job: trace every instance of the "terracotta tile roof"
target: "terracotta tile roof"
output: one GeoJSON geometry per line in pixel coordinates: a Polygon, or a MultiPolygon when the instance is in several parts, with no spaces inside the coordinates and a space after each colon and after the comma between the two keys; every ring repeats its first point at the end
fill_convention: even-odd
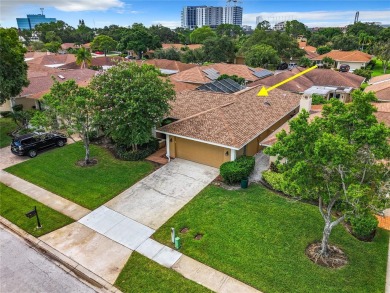
{"type": "Polygon", "coordinates": [[[181,111],[182,117],[187,116],[187,117],[175,122],[160,128],[159,131],[222,145],[239,149],[273,125],[283,117],[292,111],[298,108],[299,104],[300,96],[295,94],[276,89],[270,93],[268,97],[258,97],[259,86],[248,90],[244,90],[235,94],[224,94],[205,92],[187,92],[178,95],[177,100],[173,105],[173,111],[181,111]]]}
{"type": "Polygon", "coordinates": [[[61,43],[61,48],[64,50],[66,50],[70,48],[74,48],[79,46],[75,45],[75,43],[63,43],[62,45],[61,43]]]}
{"type": "MultiPolygon", "coordinates": [[[[303,92],[307,89],[313,86],[344,86],[348,87],[359,88],[364,79],[363,77],[350,73],[340,72],[328,69],[315,69],[279,87],[280,89],[295,92],[303,92]]],[[[268,77],[248,85],[250,86],[262,84],[268,86],[272,86],[287,79],[304,70],[304,68],[298,67],[290,71],[284,71],[273,76],[268,77]]]]}
{"type": "Polygon", "coordinates": [[[370,79],[369,84],[374,84],[376,83],[385,81],[390,80],[390,74],[383,74],[385,75],[381,75],[379,76],[373,77],[370,79]]]}
{"type": "Polygon", "coordinates": [[[145,63],[152,65],[153,65],[158,68],[163,69],[174,70],[178,70],[179,72],[187,70],[199,66],[195,64],[189,64],[183,63],[179,61],[170,60],[164,59],[150,59],[145,61],[145,63]]]}
{"type": "MultiPolygon", "coordinates": [[[[286,122],[280,127],[270,135],[261,142],[262,145],[267,146],[271,146],[277,142],[277,138],[276,135],[282,131],[283,130],[284,130],[288,133],[290,130],[290,126],[288,122],[286,122]]],[[[309,121],[315,120],[313,119],[316,117],[321,117],[321,110],[318,110],[314,111],[314,109],[310,112],[309,121]]]]}
{"type": "MultiPolygon", "coordinates": [[[[210,82],[212,80],[208,78],[206,74],[203,70],[208,69],[214,69],[219,72],[220,75],[225,74],[232,75],[236,75],[244,78],[248,81],[255,81],[260,79],[254,75],[252,70],[248,66],[241,64],[232,64],[219,63],[206,66],[198,66],[178,73],[171,76],[173,80],[185,82],[197,83],[201,84],[210,82]]],[[[253,68],[259,71],[263,68],[253,68]]]]}
{"type": "Polygon", "coordinates": [[[29,52],[25,53],[25,58],[36,58],[41,57],[47,55],[47,53],[45,52],[29,52]]]}
{"type": "Polygon", "coordinates": [[[386,81],[385,81],[373,84],[365,88],[364,92],[366,92],[373,91],[378,99],[378,100],[385,101],[390,101],[390,80],[386,81]]]}
{"type": "Polygon", "coordinates": [[[196,84],[181,82],[173,80],[170,80],[173,85],[174,85],[174,89],[176,92],[177,93],[182,92],[188,90],[195,90],[198,86],[199,88],[199,84],[196,84]]]}
{"type": "Polygon", "coordinates": [[[85,86],[94,75],[95,75],[96,71],[91,70],[87,69],[67,70],[68,71],[56,69],[48,72],[44,75],[29,78],[30,82],[29,86],[23,89],[22,93],[19,95],[22,97],[26,97],[30,98],[37,99],[41,98],[43,94],[48,92],[53,83],[51,76],[55,76],[58,81],[62,82],[70,79],[74,79],[79,85],[85,86]],[[64,79],[59,78],[58,75],[63,75],[64,79]]]}
{"type": "Polygon", "coordinates": [[[71,54],[51,54],[49,55],[45,55],[35,58],[32,60],[27,61],[27,64],[36,64],[44,66],[45,65],[62,64],[66,64],[74,62],[76,61],[75,55],[71,54]]]}
{"type": "Polygon", "coordinates": [[[162,49],[168,49],[173,47],[174,48],[179,50],[187,46],[188,48],[192,50],[200,48],[204,45],[200,44],[192,44],[188,45],[178,44],[162,44],[162,49]]]}
{"type": "Polygon", "coordinates": [[[311,59],[314,60],[321,60],[325,57],[329,57],[335,60],[335,61],[348,62],[368,62],[372,59],[372,55],[356,50],[354,51],[347,51],[333,50],[325,54],[321,55],[311,59]]]}
{"type": "Polygon", "coordinates": [[[377,108],[377,112],[374,114],[379,122],[382,122],[389,127],[390,127],[390,102],[385,102],[383,103],[373,103],[373,105],[377,108]]]}
{"type": "MultiPolygon", "coordinates": [[[[103,57],[105,56],[101,57],[92,58],[91,62],[91,66],[112,66],[116,64],[116,62],[123,61],[127,61],[127,59],[118,56],[108,57],[103,57]]],[[[62,69],[80,69],[80,65],[77,65],[75,61],[64,65],[58,68],[62,69]]]]}

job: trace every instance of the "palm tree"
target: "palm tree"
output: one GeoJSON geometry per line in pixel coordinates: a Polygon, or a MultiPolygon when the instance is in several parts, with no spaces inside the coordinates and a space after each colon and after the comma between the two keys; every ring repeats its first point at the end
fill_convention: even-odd
{"type": "Polygon", "coordinates": [[[76,56],[76,63],[77,65],[81,65],[81,69],[84,68],[86,63],[89,65],[91,64],[92,57],[91,52],[84,47],[82,47],[77,51],[76,56]]]}

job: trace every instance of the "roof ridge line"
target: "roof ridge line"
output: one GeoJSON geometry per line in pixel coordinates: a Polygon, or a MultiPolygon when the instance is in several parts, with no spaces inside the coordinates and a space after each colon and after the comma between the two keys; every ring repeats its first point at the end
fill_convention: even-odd
{"type": "Polygon", "coordinates": [[[181,122],[188,120],[201,115],[211,111],[215,110],[219,108],[225,107],[234,103],[235,103],[235,99],[234,101],[221,105],[215,107],[201,112],[195,114],[179,120],[169,124],[167,125],[173,125],[178,123],[181,122]]]}

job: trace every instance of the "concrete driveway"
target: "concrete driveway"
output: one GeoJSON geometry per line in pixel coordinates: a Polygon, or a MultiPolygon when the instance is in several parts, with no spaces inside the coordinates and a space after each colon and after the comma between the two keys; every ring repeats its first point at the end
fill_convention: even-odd
{"type": "Polygon", "coordinates": [[[10,145],[6,147],[0,149],[0,169],[4,169],[8,167],[12,166],[29,159],[29,157],[25,156],[17,156],[11,153],[10,145]]]}
{"type": "Polygon", "coordinates": [[[107,207],[135,221],[156,230],[162,225],[204,188],[214,180],[219,173],[218,169],[182,159],[175,159],[137,183],[104,205],[107,207]]]}

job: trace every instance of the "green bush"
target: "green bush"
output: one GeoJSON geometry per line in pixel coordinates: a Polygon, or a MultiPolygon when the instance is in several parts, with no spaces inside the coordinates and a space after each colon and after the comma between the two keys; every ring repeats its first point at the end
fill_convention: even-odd
{"type": "Polygon", "coordinates": [[[312,97],[312,105],[316,105],[325,104],[329,102],[323,97],[323,96],[315,94],[313,94],[312,97]]]}
{"type": "Polygon", "coordinates": [[[266,170],[268,171],[264,171],[262,174],[263,179],[274,189],[279,191],[283,191],[282,183],[283,181],[283,176],[281,173],[277,173],[270,170],[266,170]]]}
{"type": "Polygon", "coordinates": [[[365,215],[354,216],[349,218],[348,220],[351,225],[352,231],[352,232],[358,239],[365,240],[370,240],[373,235],[376,229],[378,224],[378,220],[377,219],[374,215],[370,214],[363,214],[365,215]]]}
{"type": "Polygon", "coordinates": [[[253,157],[242,156],[234,161],[230,162],[226,162],[220,166],[220,174],[226,183],[231,184],[237,183],[244,179],[248,178],[248,177],[253,170],[255,165],[255,158],[253,157]]]}
{"type": "Polygon", "coordinates": [[[11,111],[0,111],[0,116],[6,118],[11,116],[11,111]]]}
{"type": "Polygon", "coordinates": [[[116,156],[120,159],[128,161],[137,161],[145,159],[147,157],[153,153],[158,149],[159,144],[157,139],[153,140],[147,144],[140,146],[138,150],[134,151],[127,148],[123,146],[116,146],[115,153],[116,151],[116,156]]]}
{"type": "Polygon", "coordinates": [[[363,77],[367,79],[366,80],[370,79],[371,77],[372,72],[370,70],[364,69],[355,69],[353,73],[355,74],[363,77]]]}

